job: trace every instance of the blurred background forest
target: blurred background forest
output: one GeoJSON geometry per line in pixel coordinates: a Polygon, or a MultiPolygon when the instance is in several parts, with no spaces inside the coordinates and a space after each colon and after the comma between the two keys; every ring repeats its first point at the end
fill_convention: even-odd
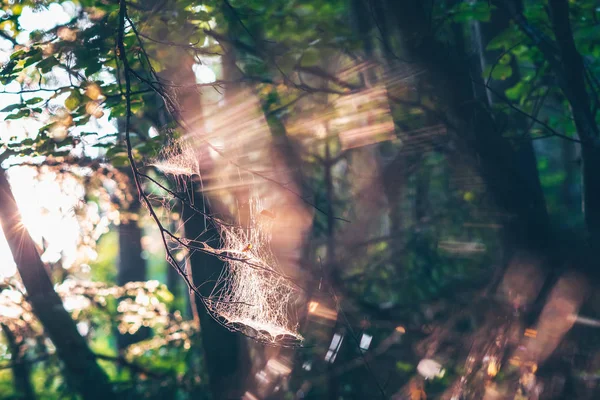
{"type": "Polygon", "coordinates": [[[598,296],[600,232],[600,3],[594,0],[25,0],[3,0],[0,15],[0,394],[1,399],[459,399],[600,399],[600,300],[598,296]]]}

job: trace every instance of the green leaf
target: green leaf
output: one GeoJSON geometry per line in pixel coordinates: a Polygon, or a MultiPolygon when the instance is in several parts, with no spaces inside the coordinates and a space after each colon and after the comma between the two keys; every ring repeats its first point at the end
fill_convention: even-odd
{"type": "Polygon", "coordinates": [[[490,41],[486,47],[486,50],[503,50],[515,45],[520,36],[520,32],[512,27],[509,27],[497,35],[490,41]]]}
{"type": "Polygon", "coordinates": [[[41,60],[42,60],[43,54],[42,56],[42,52],[37,49],[30,51],[30,56],[25,59],[25,63],[23,65],[24,68],[28,67],[32,65],[41,60]]]}
{"type": "Polygon", "coordinates": [[[506,65],[510,64],[511,60],[512,60],[512,56],[509,54],[504,54],[498,61],[498,63],[502,65],[506,65]]]}
{"type": "Polygon", "coordinates": [[[131,112],[134,114],[138,112],[143,109],[144,103],[142,99],[133,99],[131,102],[131,112]]]}
{"type": "Polygon", "coordinates": [[[14,114],[11,114],[6,117],[5,120],[14,120],[19,119],[24,117],[29,116],[30,112],[28,109],[21,109],[20,111],[14,114]]]}
{"type": "Polygon", "coordinates": [[[113,147],[114,145],[114,143],[95,143],[97,144],[93,144],[92,147],[99,148],[104,148],[109,149],[113,147]]]}
{"type": "Polygon", "coordinates": [[[55,151],[51,152],[52,156],[57,157],[61,157],[68,156],[71,152],[71,150],[58,150],[60,151],[55,151]]]}
{"type": "Polygon", "coordinates": [[[450,12],[452,15],[451,19],[456,22],[483,21],[489,21],[491,14],[491,10],[496,7],[490,5],[486,2],[474,2],[476,3],[459,2],[450,12]]]}
{"type": "Polygon", "coordinates": [[[511,100],[516,100],[522,97],[526,92],[529,85],[523,82],[518,82],[514,87],[510,88],[505,91],[506,96],[511,100]]]}
{"type": "Polygon", "coordinates": [[[157,60],[150,58],[150,63],[152,68],[157,72],[161,72],[164,68],[163,69],[163,64],[157,60]]]}
{"type": "Polygon", "coordinates": [[[1,112],[10,112],[16,109],[18,109],[22,108],[23,105],[19,103],[15,104],[13,104],[6,107],[1,110],[0,111],[1,112]]]}
{"type": "Polygon", "coordinates": [[[32,105],[30,104],[35,104],[40,102],[43,101],[43,98],[39,97],[35,97],[30,99],[29,99],[25,101],[25,104],[32,105]]]}
{"type": "Polygon", "coordinates": [[[496,64],[492,72],[492,78],[496,80],[505,80],[509,78],[512,74],[512,69],[510,65],[500,64],[496,64]]]}
{"type": "Polygon", "coordinates": [[[81,96],[78,90],[72,90],[70,95],[65,100],[65,107],[71,111],[74,111],[81,103],[81,96]]]}
{"type": "Polygon", "coordinates": [[[59,64],[59,62],[55,57],[51,56],[44,59],[37,64],[37,66],[40,70],[43,73],[47,73],[51,71],[53,67],[59,64]]]}
{"type": "Polygon", "coordinates": [[[121,153],[125,153],[126,150],[124,146],[118,145],[113,145],[112,147],[108,149],[106,153],[106,157],[110,159],[111,158],[115,157],[117,154],[121,153]]]}
{"type": "Polygon", "coordinates": [[[102,66],[103,65],[99,62],[92,62],[86,67],[85,72],[86,70],[86,75],[89,77],[95,73],[101,70],[102,66]]]}
{"type": "Polygon", "coordinates": [[[118,167],[125,167],[129,165],[129,161],[128,157],[126,153],[118,153],[111,158],[111,162],[113,166],[118,167]]]}
{"type": "Polygon", "coordinates": [[[25,54],[25,50],[23,49],[22,49],[15,52],[10,55],[10,60],[14,60],[20,58],[25,54]]]}
{"type": "MultiPolygon", "coordinates": [[[[11,60],[7,63],[6,63],[0,72],[0,76],[5,77],[15,73],[15,68],[17,65],[16,61],[12,60],[11,60]]],[[[11,79],[4,79],[0,82],[5,85],[11,79]]]]}

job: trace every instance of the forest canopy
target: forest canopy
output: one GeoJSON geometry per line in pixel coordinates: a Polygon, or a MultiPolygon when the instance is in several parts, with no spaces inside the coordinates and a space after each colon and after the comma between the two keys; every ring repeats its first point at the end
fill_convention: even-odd
{"type": "Polygon", "coordinates": [[[0,17],[0,399],[445,399],[595,399],[600,397],[600,320],[598,251],[600,242],[600,6],[595,0],[145,0],[3,0],[0,17]]]}

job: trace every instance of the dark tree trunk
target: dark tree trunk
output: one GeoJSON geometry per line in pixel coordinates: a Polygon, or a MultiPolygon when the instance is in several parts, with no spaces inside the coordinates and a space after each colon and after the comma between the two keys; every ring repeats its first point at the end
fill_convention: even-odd
{"type": "MultiPolygon", "coordinates": [[[[209,314],[202,301],[195,294],[191,294],[190,302],[194,319],[199,322],[206,370],[207,369],[212,396],[216,400],[241,398],[245,390],[247,378],[250,369],[245,337],[229,331],[216,322],[209,314]]],[[[177,105],[174,117],[183,123],[189,135],[202,138],[204,134],[203,110],[200,95],[196,88],[187,86],[172,92],[177,105]]],[[[209,283],[217,278],[224,265],[218,258],[199,252],[191,252],[187,267],[193,283],[203,295],[209,296],[213,285],[209,283]]],[[[219,233],[204,216],[198,214],[184,204],[182,216],[186,238],[196,240],[208,240],[212,246],[218,247],[219,233]],[[208,234],[205,228],[209,228],[208,234]]],[[[192,67],[195,60],[182,50],[178,64],[162,72],[161,75],[175,83],[186,85],[196,80],[192,67]]],[[[211,208],[204,201],[203,193],[198,192],[203,186],[199,179],[187,188],[195,207],[209,213],[211,208]]],[[[200,141],[196,154],[200,163],[199,167],[202,174],[211,174],[213,167],[207,146],[200,141]]]]}
{"type": "Polygon", "coordinates": [[[32,306],[34,313],[41,323],[45,332],[54,344],[58,356],[64,364],[67,382],[75,391],[79,392],[84,399],[108,399],[113,397],[113,392],[106,374],[98,364],[95,356],[89,348],[85,340],[79,334],[75,324],[68,313],[64,308],[60,298],[54,290],[53,285],[45,266],[41,260],[34,242],[22,224],[22,219],[13,195],[4,170],[0,170],[0,221],[20,275],[28,294],[27,299],[32,306]]]}
{"type": "Polygon", "coordinates": [[[561,151],[562,167],[565,172],[565,177],[561,189],[561,199],[565,206],[566,213],[577,213],[577,188],[578,184],[577,177],[577,162],[576,164],[577,154],[575,144],[567,141],[562,141],[561,146],[561,151]]]}
{"type": "MultiPolygon", "coordinates": [[[[507,79],[501,80],[491,79],[487,76],[483,76],[483,72],[487,69],[496,67],[499,59],[503,54],[500,50],[492,51],[485,50],[491,41],[510,26],[510,15],[500,8],[493,13],[488,23],[473,22],[471,26],[472,30],[472,45],[474,52],[479,58],[478,62],[472,63],[474,95],[480,102],[487,103],[490,107],[496,104],[501,104],[506,100],[504,96],[505,91],[518,83],[521,79],[519,67],[514,57],[510,61],[510,66],[513,74],[507,79]],[[482,90],[488,96],[481,96],[482,90]]],[[[548,219],[541,213],[546,213],[544,196],[537,171],[537,161],[533,145],[531,140],[521,140],[513,145],[515,166],[520,170],[523,181],[530,189],[531,196],[536,199],[532,204],[539,204],[539,220],[548,219]]],[[[530,124],[524,115],[517,114],[511,117],[508,123],[504,127],[512,137],[526,137],[530,124]]],[[[513,242],[512,234],[508,230],[505,242],[509,248],[514,246],[509,245],[513,242]]]]}
{"type": "Polygon", "coordinates": [[[129,282],[144,281],[146,278],[146,263],[142,256],[142,247],[141,243],[142,235],[142,230],[138,223],[137,213],[139,209],[139,202],[137,198],[126,212],[129,216],[125,216],[121,221],[119,227],[119,266],[117,280],[119,285],[123,285],[129,282]]]}
{"type": "MultiPolygon", "coordinates": [[[[167,263],[166,266],[166,283],[167,287],[174,297],[173,305],[173,309],[170,311],[175,311],[177,306],[183,306],[184,309],[180,310],[186,317],[191,317],[191,309],[189,301],[187,300],[183,303],[181,301],[182,294],[181,287],[181,280],[177,270],[167,263]]],[[[174,226],[171,231],[178,231],[174,226]]],[[[190,297],[186,296],[187,299],[190,297]]]]}
{"type": "MultiPolygon", "coordinates": [[[[192,309],[195,319],[200,323],[205,362],[209,377],[212,395],[215,400],[241,398],[246,389],[246,377],[250,369],[249,361],[245,339],[242,335],[229,331],[214,320],[208,313],[201,299],[192,294],[192,309]]],[[[193,284],[197,286],[203,295],[209,296],[213,285],[207,284],[216,279],[224,267],[224,263],[214,256],[196,251],[189,256],[188,272],[192,278],[193,284]]],[[[218,233],[210,221],[199,215],[188,207],[184,207],[183,215],[185,234],[187,238],[203,240],[212,237],[218,237],[218,233]]],[[[194,203],[197,208],[209,210],[201,193],[194,192],[194,203]]],[[[218,248],[218,239],[214,239],[209,244],[218,248]]]]}
{"type": "MultiPolygon", "coordinates": [[[[140,204],[136,194],[133,194],[133,198],[128,210],[122,210],[122,216],[118,230],[119,238],[119,257],[118,264],[117,285],[122,286],[130,282],[138,282],[146,280],[146,262],[142,256],[142,230],[138,223],[140,204]]],[[[131,344],[138,342],[147,338],[150,333],[150,329],[146,327],[141,327],[135,334],[117,334],[117,347],[121,351],[131,344]]]]}
{"type": "Polygon", "coordinates": [[[13,376],[14,386],[17,392],[17,399],[32,400],[36,398],[30,379],[30,368],[23,356],[22,351],[22,347],[23,341],[18,339],[7,325],[3,324],[0,324],[1,327],[6,339],[11,357],[11,367],[13,376]]]}

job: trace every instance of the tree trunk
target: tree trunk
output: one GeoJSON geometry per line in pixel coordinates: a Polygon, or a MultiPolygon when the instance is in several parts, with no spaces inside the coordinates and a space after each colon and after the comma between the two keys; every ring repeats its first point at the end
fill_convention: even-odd
{"type": "MultiPolygon", "coordinates": [[[[496,104],[502,104],[504,97],[500,98],[498,95],[504,96],[505,91],[518,83],[521,79],[519,67],[514,57],[511,58],[510,65],[513,74],[507,79],[501,80],[492,79],[487,82],[487,76],[482,75],[487,68],[494,68],[498,62],[498,58],[503,55],[500,50],[492,51],[485,50],[491,41],[510,26],[510,15],[501,8],[493,12],[489,22],[483,23],[476,21],[471,23],[472,33],[472,46],[479,59],[478,63],[473,63],[474,96],[483,103],[487,102],[490,107],[496,104]],[[483,90],[487,96],[480,95],[483,90]]],[[[522,140],[513,146],[514,160],[520,171],[524,184],[528,186],[532,197],[536,199],[532,204],[536,204],[540,207],[539,212],[539,221],[547,219],[546,210],[544,196],[537,171],[537,161],[532,140],[522,140]]],[[[506,130],[513,136],[519,137],[526,136],[530,124],[524,115],[510,115],[506,130]]],[[[510,249],[512,240],[510,230],[506,235],[505,242],[510,249]]]]}
{"type": "MultiPolygon", "coordinates": [[[[146,262],[142,257],[142,230],[138,222],[140,203],[135,193],[128,210],[122,210],[122,217],[118,228],[119,240],[119,255],[117,281],[118,286],[122,286],[130,282],[146,281],[146,262]]],[[[150,335],[150,329],[146,327],[141,327],[135,334],[117,334],[117,346],[119,350],[124,350],[127,346],[145,339],[150,335]]]]}
{"type": "MultiPolygon", "coordinates": [[[[250,368],[246,345],[244,337],[239,334],[231,332],[222,326],[209,315],[202,301],[196,295],[191,295],[193,318],[200,323],[206,368],[208,372],[212,395],[215,400],[241,398],[245,391],[246,385],[246,377],[250,368]]],[[[211,284],[203,285],[216,279],[224,267],[224,263],[215,256],[196,251],[189,256],[188,272],[191,276],[193,284],[197,286],[203,295],[209,296],[212,288],[211,284]]],[[[187,238],[201,240],[215,236],[215,228],[210,221],[199,215],[188,207],[184,207],[183,215],[185,234],[187,238]]],[[[194,191],[194,203],[197,208],[209,210],[202,194],[194,191]]],[[[218,248],[218,239],[214,239],[209,244],[218,248]]]]}
{"type": "Polygon", "coordinates": [[[68,383],[75,391],[79,392],[84,399],[109,399],[114,395],[107,376],[103,369],[98,364],[96,358],[85,341],[79,334],[75,324],[68,312],[64,309],[61,299],[55,291],[45,266],[41,260],[34,242],[27,231],[23,226],[21,215],[19,211],[4,170],[0,170],[0,218],[7,242],[10,248],[18,270],[28,294],[27,299],[31,304],[35,315],[40,321],[44,328],[45,332],[54,344],[58,356],[64,364],[68,383]]]}
{"type": "Polygon", "coordinates": [[[26,400],[31,400],[35,399],[35,394],[30,379],[30,368],[26,361],[21,353],[21,347],[23,343],[23,340],[18,340],[8,326],[4,324],[0,324],[1,328],[5,335],[11,357],[11,367],[13,376],[14,386],[17,392],[16,398],[26,400]]]}
{"type": "MultiPolygon", "coordinates": [[[[531,25],[523,15],[519,1],[512,0],[505,2],[497,2],[499,7],[509,13],[524,34],[529,37],[540,50],[556,76],[557,82],[570,105],[577,132],[582,144],[582,156],[583,164],[582,168],[584,213],[590,247],[596,247],[600,242],[600,181],[597,177],[597,172],[600,168],[600,129],[596,123],[594,113],[592,112],[590,96],[586,88],[586,71],[583,58],[576,48],[570,21],[568,0],[549,0],[548,7],[550,20],[556,39],[556,43],[536,27],[531,25]]],[[[596,278],[598,273],[594,272],[596,278]]]]}
{"type": "MultiPolygon", "coordinates": [[[[200,326],[205,365],[208,372],[212,396],[214,400],[240,398],[245,391],[246,377],[249,371],[249,362],[245,340],[243,336],[229,331],[214,320],[208,312],[201,299],[191,294],[192,313],[200,326]]],[[[173,96],[178,106],[175,117],[183,122],[189,136],[201,138],[204,134],[203,110],[199,93],[195,87],[189,85],[196,80],[193,70],[194,59],[184,51],[178,50],[178,64],[164,71],[161,75],[177,84],[188,85],[173,92],[173,96]]],[[[216,257],[199,252],[194,252],[189,256],[188,271],[193,283],[203,295],[209,295],[213,285],[205,284],[217,278],[223,267],[223,262],[216,257]]],[[[213,226],[209,226],[208,236],[204,236],[206,225],[211,222],[188,207],[184,206],[182,213],[185,235],[189,239],[198,240],[213,239],[212,245],[218,248],[218,233],[213,226]]],[[[213,168],[207,146],[199,140],[197,151],[201,174],[210,174],[213,168]]],[[[196,208],[210,212],[208,205],[204,203],[203,193],[198,192],[203,184],[198,180],[186,189],[196,208]]]]}

